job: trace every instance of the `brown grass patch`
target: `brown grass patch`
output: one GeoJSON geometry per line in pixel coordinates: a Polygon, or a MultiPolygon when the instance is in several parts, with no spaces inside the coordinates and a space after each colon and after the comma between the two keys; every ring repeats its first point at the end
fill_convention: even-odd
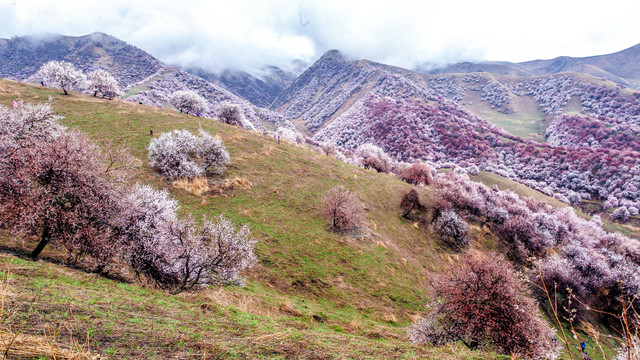
{"type": "Polygon", "coordinates": [[[302,312],[294,308],[291,303],[290,300],[286,299],[281,302],[278,308],[281,312],[287,314],[299,317],[303,316],[302,312]]]}
{"type": "MultiPolygon", "coordinates": [[[[268,304],[253,296],[245,294],[232,292],[224,288],[220,288],[220,289],[208,291],[204,295],[210,303],[212,303],[224,308],[230,308],[232,307],[246,313],[255,315],[272,317],[274,314],[274,310],[273,306],[268,304]]],[[[211,308],[210,304],[205,306],[211,308]]]]}
{"type": "Polygon", "coordinates": [[[397,317],[392,313],[384,313],[382,317],[382,320],[386,322],[393,322],[393,323],[397,322],[397,317]]]}
{"type": "Polygon", "coordinates": [[[215,185],[210,189],[209,194],[214,195],[233,196],[233,191],[238,189],[243,190],[251,190],[252,186],[251,182],[245,177],[237,178],[225,179],[215,185]]]}
{"type": "Polygon", "coordinates": [[[76,360],[96,360],[105,358],[98,355],[91,354],[90,352],[76,351],[62,348],[52,339],[47,339],[43,337],[20,334],[15,334],[4,331],[0,331],[0,352],[8,358],[23,358],[27,359],[36,358],[43,355],[53,359],[76,360]]]}
{"type": "Polygon", "coordinates": [[[174,189],[181,189],[198,196],[202,196],[205,193],[210,190],[210,188],[206,175],[201,177],[197,177],[191,180],[190,179],[182,178],[175,180],[172,185],[174,189]]]}

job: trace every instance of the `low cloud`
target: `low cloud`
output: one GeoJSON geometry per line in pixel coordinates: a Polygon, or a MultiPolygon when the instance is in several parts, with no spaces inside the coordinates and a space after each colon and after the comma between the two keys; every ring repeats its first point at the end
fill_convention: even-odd
{"type": "Polygon", "coordinates": [[[544,0],[531,2],[495,1],[459,1],[435,2],[400,0],[389,2],[359,2],[344,0],[311,1],[307,0],[278,0],[259,2],[246,0],[202,2],[148,1],[133,2],[116,0],[107,2],[77,1],[53,2],[22,0],[0,4],[0,38],[46,32],[77,36],[99,31],[112,35],[137,46],[168,63],[217,71],[229,68],[256,71],[268,64],[290,69],[295,58],[311,63],[329,49],[338,49],[351,58],[363,58],[409,68],[426,63],[442,64],[463,61],[497,60],[520,61],[564,55],[585,56],[621,50],[640,41],[640,28],[635,25],[635,14],[640,13],[640,2],[613,0],[594,9],[583,2],[564,2],[544,0]]]}

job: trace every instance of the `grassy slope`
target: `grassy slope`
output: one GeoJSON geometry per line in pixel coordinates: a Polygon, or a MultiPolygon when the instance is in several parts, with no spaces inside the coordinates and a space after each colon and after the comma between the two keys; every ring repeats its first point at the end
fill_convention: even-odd
{"type": "MultiPolygon", "coordinates": [[[[236,223],[249,225],[258,240],[257,251],[261,262],[249,273],[246,288],[216,288],[173,296],[160,291],[140,286],[136,281],[115,281],[55,264],[65,257],[53,249],[45,249],[45,260],[35,263],[16,256],[34,246],[33,240],[1,235],[0,272],[8,270],[12,275],[9,290],[9,311],[0,317],[0,324],[9,324],[30,334],[41,335],[47,327],[57,332],[55,338],[64,346],[76,341],[76,346],[112,358],[381,358],[494,359],[496,354],[468,351],[457,345],[437,348],[410,345],[405,340],[406,328],[430,300],[425,291],[429,276],[455,260],[456,256],[428,238],[422,230],[397,215],[397,201],[408,185],[392,177],[363,170],[314,153],[306,149],[277,143],[271,138],[204,119],[198,119],[174,112],[115,100],[107,101],[80,94],[65,97],[56,91],[7,81],[0,81],[0,103],[8,106],[13,98],[30,102],[43,101],[52,95],[55,112],[65,116],[65,125],[80,129],[100,141],[126,142],[143,164],[136,180],[169,190],[182,204],[182,212],[211,217],[222,212],[236,223]],[[245,177],[253,184],[250,190],[235,189],[231,196],[200,197],[175,189],[152,173],[145,160],[150,128],[157,134],[177,127],[195,130],[201,127],[222,138],[231,154],[232,164],[226,178],[245,177]],[[325,223],[318,216],[321,194],[338,183],[354,190],[367,206],[368,229],[356,237],[342,237],[327,231],[325,223]]],[[[480,172],[476,180],[527,196],[534,196],[558,206],[562,204],[522,185],[490,173],[480,172]]],[[[472,225],[473,249],[480,251],[497,248],[492,235],[472,225]]]]}
{"type": "MultiPolygon", "coordinates": [[[[468,352],[458,347],[428,348],[409,345],[404,339],[406,327],[430,300],[424,290],[431,271],[440,270],[452,256],[427,239],[423,231],[396,215],[399,196],[409,186],[392,177],[363,170],[322,156],[303,148],[276,143],[273,139],[205,119],[198,119],[175,112],[119,101],[103,100],[80,94],[65,97],[56,91],[7,81],[0,81],[0,103],[8,106],[13,98],[30,102],[43,101],[52,95],[55,112],[65,116],[65,125],[80,129],[99,141],[126,142],[143,164],[136,180],[162,188],[171,188],[149,170],[145,157],[151,128],[156,135],[176,127],[195,131],[200,127],[222,138],[231,154],[232,164],[226,178],[245,177],[253,184],[251,190],[234,190],[232,196],[200,197],[179,190],[169,189],[182,205],[182,212],[211,217],[221,213],[239,224],[248,224],[258,240],[257,249],[260,262],[248,275],[248,285],[244,288],[215,288],[198,293],[175,296],[129,283],[109,280],[44,261],[33,263],[6,253],[0,259],[3,268],[14,273],[9,292],[14,309],[19,309],[27,333],[40,334],[46,324],[61,330],[67,322],[83,344],[88,333],[92,351],[116,358],[165,358],[170,354],[183,358],[188,353],[235,357],[243,356],[273,358],[295,357],[348,358],[495,358],[490,354],[468,352]],[[318,213],[322,194],[338,183],[354,190],[367,206],[368,229],[360,237],[342,237],[327,231],[318,213]],[[29,300],[38,299],[29,312],[29,300]]],[[[3,235],[3,247],[19,253],[32,247],[32,241],[3,235]]],[[[63,256],[52,249],[45,249],[44,258],[59,259],[63,256]]],[[[71,339],[68,332],[62,331],[58,336],[63,344],[71,339]]]]}

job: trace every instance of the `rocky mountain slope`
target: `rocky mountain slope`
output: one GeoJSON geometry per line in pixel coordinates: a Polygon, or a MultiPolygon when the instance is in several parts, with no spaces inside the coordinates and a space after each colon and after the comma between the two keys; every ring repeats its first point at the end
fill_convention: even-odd
{"type": "Polygon", "coordinates": [[[117,79],[122,87],[126,88],[149,77],[163,67],[162,62],[142,50],[104,33],[94,33],[86,36],[74,37],[50,34],[37,36],[26,36],[0,40],[0,77],[19,80],[26,79],[38,70],[43,63],[53,60],[69,62],[86,73],[99,68],[107,70],[117,79]]]}
{"type": "Polygon", "coordinates": [[[245,99],[258,107],[268,108],[278,95],[294,81],[299,74],[289,72],[273,66],[264,68],[259,78],[243,71],[226,70],[219,74],[214,73],[201,69],[186,69],[186,71],[202,78],[208,81],[222,84],[236,95],[245,99]]]}

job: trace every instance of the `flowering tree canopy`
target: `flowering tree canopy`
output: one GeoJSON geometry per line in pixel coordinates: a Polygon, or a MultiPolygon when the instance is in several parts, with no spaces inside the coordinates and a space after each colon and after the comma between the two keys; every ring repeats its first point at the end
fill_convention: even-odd
{"type": "Polygon", "coordinates": [[[117,80],[108,72],[105,70],[97,70],[88,74],[88,90],[93,91],[95,97],[100,93],[102,97],[111,99],[121,95],[117,80]]]}
{"type": "Polygon", "coordinates": [[[169,103],[175,107],[180,110],[181,113],[184,112],[188,114],[201,114],[207,112],[209,108],[206,100],[195,92],[191,90],[180,90],[175,92],[169,96],[169,103]]]}
{"type": "Polygon", "coordinates": [[[220,140],[201,130],[199,138],[186,130],[174,130],[162,134],[157,138],[153,139],[148,148],[148,156],[151,166],[165,176],[173,178],[192,178],[206,174],[216,174],[223,173],[230,161],[230,157],[224,146],[220,140]]]}
{"type": "Polygon", "coordinates": [[[59,61],[49,61],[43,65],[37,72],[37,76],[41,79],[44,84],[62,88],[65,95],[68,95],[68,90],[79,88],[83,87],[86,81],[85,75],[71,64],[67,62],[59,61]]]}

